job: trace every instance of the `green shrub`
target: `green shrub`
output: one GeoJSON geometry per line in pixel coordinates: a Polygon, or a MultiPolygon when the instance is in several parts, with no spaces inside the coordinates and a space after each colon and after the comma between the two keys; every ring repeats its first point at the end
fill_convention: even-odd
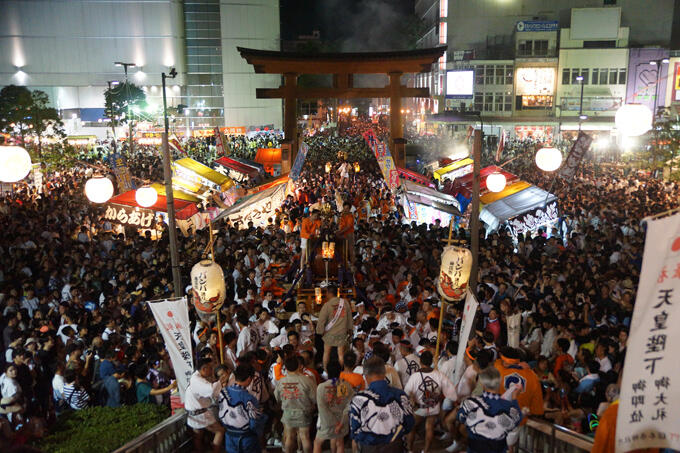
{"type": "Polygon", "coordinates": [[[113,451],[148,430],[168,417],[171,412],[165,407],[152,404],[137,404],[133,406],[124,406],[119,408],[97,407],[88,408],[80,411],[75,411],[62,415],[51,429],[49,434],[35,446],[46,453],[104,453],[113,451]]]}

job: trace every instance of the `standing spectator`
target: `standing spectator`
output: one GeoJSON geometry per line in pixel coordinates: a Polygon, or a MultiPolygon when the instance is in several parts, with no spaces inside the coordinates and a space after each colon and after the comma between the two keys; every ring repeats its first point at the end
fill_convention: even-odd
{"type": "Polygon", "coordinates": [[[523,416],[521,410],[516,400],[509,401],[501,398],[499,391],[501,377],[499,371],[491,365],[480,372],[479,377],[484,391],[482,395],[470,397],[463,401],[457,413],[457,418],[466,427],[468,434],[468,453],[505,453],[509,446],[513,446],[518,441],[518,428],[523,416]]]}
{"type": "Polygon", "coordinates": [[[359,453],[402,453],[404,449],[403,437],[413,429],[415,423],[411,405],[407,396],[402,390],[390,386],[386,380],[385,361],[378,357],[372,357],[364,363],[363,372],[368,385],[367,389],[356,394],[352,399],[350,407],[350,423],[351,437],[357,444],[359,453]]]}
{"type": "Polygon", "coordinates": [[[354,393],[350,384],[340,378],[341,365],[335,361],[330,361],[327,367],[328,380],[318,385],[316,398],[319,412],[316,438],[314,444],[314,453],[321,453],[324,440],[330,440],[331,453],[344,453],[344,438],[349,432],[349,405],[354,393]]]}
{"type": "Polygon", "coordinates": [[[295,452],[296,441],[299,435],[304,453],[310,453],[312,449],[312,444],[310,436],[310,426],[312,422],[316,404],[316,384],[313,379],[301,373],[300,364],[297,357],[291,356],[284,363],[287,373],[278,383],[274,392],[276,399],[280,402],[283,413],[281,420],[284,426],[284,453],[291,453],[295,452]]]}
{"type": "Polygon", "coordinates": [[[71,369],[65,369],[64,376],[63,399],[70,408],[74,410],[81,410],[89,406],[90,402],[90,396],[86,390],[79,384],[75,370],[71,369]]]}

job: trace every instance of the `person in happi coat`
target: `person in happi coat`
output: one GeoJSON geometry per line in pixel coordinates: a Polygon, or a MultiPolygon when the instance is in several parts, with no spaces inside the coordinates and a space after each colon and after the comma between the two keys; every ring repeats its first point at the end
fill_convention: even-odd
{"type": "Polygon", "coordinates": [[[316,438],[314,444],[314,453],[321,453],[324,440],[330,440],[331,453],[344,453],[344,438],[349,432],[349,404],[355,393],[350,382],[340,379],[341,365],[336,361],[330,361],[327,367],[328,380],[318,385],[317,390],[318,417],[316,438]]]}
{"type": "Polygon", "coordinates": [[[313,417],[316,407],[316,381],[302,373],[302,365],[296,356],[292,356],[286,359],[284,363],[287,373],[278,383],[275,390],[276,400],[280,402],[283,413],[281,420],[284,426],[284,453],[293,453],[296,449],[297,444],[296,440],[299,434],[304,452],[309,453],[313,447],[310,436],[310,427],[313,421],[313,417]]]}
{"type": "Polygon", "coordinates": [[[359,453],[401,453],[406,450],[402,438],[414,428],[414,418],[411,405],[407,396],[402,390],[390,386],[385,378],[386,372],[384,359],[374,356],[364,362],[363,371],[369,388],[356,394],[352,399],[350,406],[350,430],[351,438],[356,442],[359,453]]]}
{"type": "Polygon", "coordinates": [[[225,442],[226,451],[236,453],[249,453],[258,451],[260,447],[259,438],[262,436],[267,417],[263,412],[259,402],[247,389],[253,379],[255,373],[253,367],[249,364],[239,364],[233,374],[236,383],[221,390],[218,402],[218,412],[220,421],[226,427],[225,442]]]}
{"type": "MultiPolygon", "coordinates": [[[[424,452],[428,452],[434,436],[434,430],[441,408],[441,403],[445,397],[455,402],[458,398],[453,382],[441,372],[432,368],[433,356],[430,351],[423,351],[420,357],[421,367],[419,371],[412,374],[404,388],[405,393],[410,397],[415,410],[415,418],[417,424],[425,418],[425,439],[424,452]]],[[[413,450],[413,443],[415,439],[415,430],[408,435],[409,450],[413,450]]]]}
{"type": "Polygon", "coordinates": [[[483,387],[483,392],[481,396],[472,396],[463,401],[457,413],[458,421],[465,425],[468,435],[468,453],[504,453],[517,442],[519,435],[519,426],[523,416],[522,412],[516,400],[506,400],[501,397],[500,391],[501,373],[493,366],[488,366],[478,374],[483,387]]]}
{"type": "Polygon", "coordinates": [[[213,433],[213,452],[221,451],[225,430],[216,419],[213,410],[215,401],[228,378],[228,373],[224,374],[222,378],[213,382],[213,363],[211,358],[204,358],[199,361],[197,369],[191,377],[185,393],[185,408],[187,412],[187,425],[194,430],[194,443],[197,451],[203,451],[200,430],[205,429],[213,433]]]}
{"type": "MultiPolygon", "coordinates": [[[[336,346],[339,359],[342,365],[343,357],[353,332],[353,323],[350,303],[345,298],[333,297],[324,304],[320,311],[316,329],[316,333],[321,335],[324,343],[323,364],[325,369],[330,359],[331,349],[336,346]]],[[[337,294],[337,288],[331,286],[327,288],[328,294],[337,294]]]]}

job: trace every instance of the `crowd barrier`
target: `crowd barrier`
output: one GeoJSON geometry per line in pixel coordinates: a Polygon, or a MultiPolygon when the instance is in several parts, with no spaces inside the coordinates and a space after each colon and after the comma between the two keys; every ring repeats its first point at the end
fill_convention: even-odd
{"type": "Polygon", "coordinates": [[[181,450],[192,441],[186,422],[187,413],[183,410],[181,410],[176,413],[167,419],[116,450],[112,453],[174,453],[181,450]]]}
{"type": "Polygon", "coordinates": [[[575,453],[590,452],[593,445],[593,439],[587,436],[568,429],[559,425],[552,424],[542,420],[530,418],[525,426],[520,431],[520,438],[518,448],[519,453],[575,453]]]}

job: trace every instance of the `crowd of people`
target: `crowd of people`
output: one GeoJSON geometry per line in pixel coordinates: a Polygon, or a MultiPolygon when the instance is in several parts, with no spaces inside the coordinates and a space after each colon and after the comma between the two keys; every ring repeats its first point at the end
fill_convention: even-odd
{"type": "MultiPolygon", "coordinates": [[[[510,171],[558,195],[561,216],[557,225],[514,239],[503,229],[480,238],[478,301],[480,305],[470,339],[460,338],[462,302],[448,305],[439,335],[440,300],[436,288],[446,227],[404,222],[398,196],[388,191],[358,134],[341,136],[319,133],[308,139],[311,157],[293,191],[261,228],[224,222],[215,225],[214,259],[224,270],[227,292],[220,325],[190,309],[194,371],[183,402],[197,451],[206,451],[206,430],[215,451],[243,452],[281,444],[285,451],[343,451],[345,444],[360,452],[386,452],[447,447],[447,451],[502,452],[514,444],[527,417],[540,417],[590,435],[594,423],[617,398],[644,243],[643,216],[678,206],[678,185],[615,171],[596,177],[586,162],[573,182],[549,177],[518,159],[510,171]],[[290,285],[304,285],[310,276],[299,267],[313,262],[321,239],[333,238],[350,249],[339,264],[338,281],[352,295],[340,298],[334,285],[325,289],[328,301],[320,308],[306,303],[290,285]],[[454,379],[458,342],[466,342],[462,377],[454,379]],[[361,172],[355,173],[337,158],[340,151],[349,162],[361,161],[361,172]],[[321,163],[334,162],[332,172],[323,171],[321,163]]],[[[84,196],[85,166],[46,176],[42,195],[25,186],[0,197],[0,229],[11,233],[0,236],[0,349],[6,353],[0,381],[0,449],[26,441],[27,426],[93,405],[168,404],[177,392],[171,361],[146,301],[173,296],[167,229],[159,240],[130,231],[121,235],[84,196]]],[[[206,230],[178,240],[184,287],[192,266],[204,256],[209,240],[206,230]]],[[[152,152],[128,157],[132,174],[148,179],[159,169],[152,152]]],[[[469,232],[457,227],[455,236],[469,241],[469,232]]]]}

